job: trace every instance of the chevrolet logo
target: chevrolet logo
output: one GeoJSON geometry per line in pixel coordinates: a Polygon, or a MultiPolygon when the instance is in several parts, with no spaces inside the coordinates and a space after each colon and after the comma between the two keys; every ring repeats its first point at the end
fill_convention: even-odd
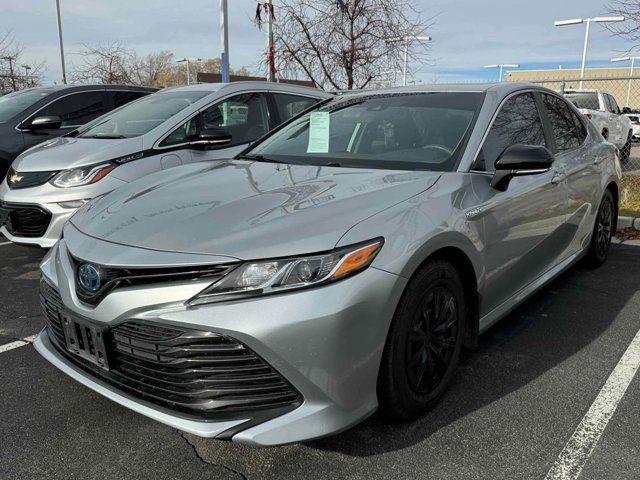
{"type": "Polygon", "coordinates": [[[13,175],[9,177],[9,183],[13,184],[15,183],[19,183],[23,178],[23,176],[19,176],[18,174],[13,174],[13,175]]]}

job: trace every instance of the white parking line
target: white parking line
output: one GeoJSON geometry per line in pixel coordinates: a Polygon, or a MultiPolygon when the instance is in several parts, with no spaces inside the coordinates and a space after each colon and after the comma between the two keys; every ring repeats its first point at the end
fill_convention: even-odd
{"type": "Polygon", "coordinates": [[[37,335],[31,335],[31,336],[6,344],[0,346],[0,354],[10,350],[28,345],[32,343],[37,335]]]}
{"type": "Polygon", "coordinates": [[[1,244],[0,242],[0,246],[7,245],[9,245],[13,242],[2,242],[1,244]]]}
{"type": "Polygon", "coordinates": [[[571,438],[546,476],[544,480],[574,480],[578,478],[583,468],[598,442],[604,430],[618,406],[640,365],[640,330],[638,332],[625,352],[571,438]]]}

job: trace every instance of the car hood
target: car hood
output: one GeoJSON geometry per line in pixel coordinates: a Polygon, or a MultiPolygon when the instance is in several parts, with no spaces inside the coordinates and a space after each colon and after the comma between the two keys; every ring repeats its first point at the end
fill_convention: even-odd
{"type": "Polygon", "coordinates": [[[340,168],[277,164],[236,160],[226,160],[188,165],[156,173],[122,187],[106,196],[88,204],[72,217],[71,222],[76,228],[87,235],[114,243],[164,251],[231,256],[242,259],[259,259],[325,251],[334,248],[341,237],[358,222],[430,188],[441,175],[435,172],[340,168]]]}
{"type": "Polygon", "coordinates": [[[142,137],[138,137],[123,139],[100,139],[65,137],[59,137],[52,140],[44,142],[22,153],[13,163],[13,168],[19,172],[50,171],[61,170],[90,165],[114,159],[141,151],[143,146],[142,137]]]}

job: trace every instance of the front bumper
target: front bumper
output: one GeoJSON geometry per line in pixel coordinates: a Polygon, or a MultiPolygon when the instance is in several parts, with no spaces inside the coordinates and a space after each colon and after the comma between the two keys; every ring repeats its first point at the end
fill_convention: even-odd
{"type": "Polygon", "coordinates": [[[70,217],[75,213],[76,209],[63,208],[56,204],[46,204],[42,205],[26,204],[10,204],[16,206],[22,205],[27,208],[36,208],[49,213],[50,215],[43,226],[44,234],[37,236],[28,236],[22,235],[20,231],[16,232],[10,231],[4,226],[0,227],[0,232],[9,240],[15,243],[38,246],[42,248],[51,248],[60,237],[62,232],[63,227],[70,217]]]}
{"type": "MultiPolygon", "coordinates": [[[[42,269],[44,277],[58,289],[66,310],[111,328],[133,319],[161,325],[201,330],[231,337],[246,345],[285,378],[303,398],[301,406],[277,416],[258,421],[246,412],[238,411],[234,418],[189,418],[145,401],[104,383],[95,376],[80,370],[56,350],[45,331],[38,339],[36,349],[57,367],[99,393],[129,408],[175,428],[202,436],[223,438],[247,444],[268,446],[302,441],[329,435],[348,428],[371,414],[377,407],[376,389],[379,366],[391,318],[406,283],[404,278],[373,268],[337,283],[318,288],[233,302],[187,307],[183,302],[203,289],[206,283],[161,284],[116,289],[93,309],[83,305],[75,295],[73,271],[64,239],[43,262],[42,269]]],[[[83,243],[74,243],[73,255],[85,259],[90,250],[98,255],[104,245],[105,258],[114,247],[96,240],[86,243],[87,252],[75,247],[83,243]]],[[[157,252],[158,262],[162,263],[163,253],[157,252]]],[[[194,261],[185,254],[183,262],[194,261]]],[[[107,259],[94,258],[103,265],[107,259]]],[[[119,247],[130,252],[133,247],[119,247]]]]}
{"type": "Polygon", "coordinates": [[[47,214],[43,219],[42,232],[37,235],[25,235],[20,231],[10,231],[4,226],[0,227],[0,231],[6,238],[15,243],[38,246],[42,248],[51,248],[61,236],[64,225],[75,212],[77,208],[66,208],[60,205],[61,203],[80,200],[87,200],[111,191],[127,183],[108,175],[96,184],[66,189],[57,188],[48,183],[33,187],[18,189],[10,189],[5,180],[0,185],[0,203],[6,203],[15,208],[23,207],[27,209],[39,210],[47,214]]]}

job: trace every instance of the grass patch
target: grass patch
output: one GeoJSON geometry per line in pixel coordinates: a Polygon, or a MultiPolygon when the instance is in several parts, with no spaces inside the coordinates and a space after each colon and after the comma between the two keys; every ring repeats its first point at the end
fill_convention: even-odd
{"type": "Polygon", "coordinates": [[[640,217],[640,175],[624,175],[622,179],[621,192],[621,202],[619,214],[623,216],[640,217]]]}

